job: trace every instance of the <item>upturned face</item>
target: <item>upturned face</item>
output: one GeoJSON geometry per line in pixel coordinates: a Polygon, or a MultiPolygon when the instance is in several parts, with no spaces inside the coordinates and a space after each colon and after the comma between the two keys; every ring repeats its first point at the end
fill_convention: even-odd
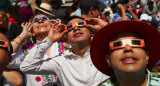
{"type": "MultiPolygon", "coordinates": [[[[128,44],[127,44],[122,48],[113,50],[108,56],[109,57],[106,57],[110,59],[107,59],[107,61],[111,67],[112,67],[115,73],[119,73],[121,72],[125,73],[136,72],[140,71],[145,70],[146,66],[148,63],[148,59],[149,59],[148,55],[145,50],[144,48],[140,47],[132,47],[128,44]]],[[[117,40],[132,39],[130,40],[135,39],[139,39],[137,35],[133,33],[124,33],[117,35],[115,41],[117,40]]]]}
{"type": "Polygon", "coordinates": [[[2,73],[9,61],[9,54],[10,56],[9,51],[9,47],[8,49],[9,45],[7,47],[1,46],[5,43],[2,43],[3,41],[8,42],[7,38],[2,34],[0,32],[0,42],[1,40],[0,46],[1,44],[0,49],[0,73],[2,73]]]}
{"type": "MultiPolygon", "coordinates": [[[[65,35],[67,36],[67,40],[71,45],[75,43],[83,43],[84,41],[88,41],[86,42],[90,41],[91,37],[91,34],[88,28],[84,26],[85,27],[79,27],[75,26],[73,27],[74,29],[70,31],[65,35]]],[[[72,20],[68,22],[68,25],[74,24],[80,22],[84,22],[84,20],[77,18],[73,19],[72,20]]]]}
{"type": "Polygon", "coordinates": [[[33,28],[33,32],[35,35],[36,36],[44,34],[48,34],[48,32],[49,32],[51,28],[51,24],[48,17],[44,15],[40,14],[42,15],[38,15],[34,17],[32,22],[33,28]]]}

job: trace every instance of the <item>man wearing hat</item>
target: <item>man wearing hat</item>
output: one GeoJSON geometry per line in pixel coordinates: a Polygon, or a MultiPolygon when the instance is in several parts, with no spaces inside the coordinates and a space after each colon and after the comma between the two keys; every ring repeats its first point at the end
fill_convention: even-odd
{"type": "Polygon", "coordinates": [[[148,70],[150,69],[157,63],[160,58],[160,53],[159,55],[160,47],[160,34],[157,30],[157,29],[150,25],[144,22],[140,21],[128,20],[124,20],[126,21],[122,21],[111,23],[107,25],[100,30],[95,34],[93,39],[91,43],[91,58],[93,63],[98,70],[107,75],[111,76],[111,77],[100,84],[100,86],[159,86],[160,84],[160,74],[151,72],[148,70]]]}

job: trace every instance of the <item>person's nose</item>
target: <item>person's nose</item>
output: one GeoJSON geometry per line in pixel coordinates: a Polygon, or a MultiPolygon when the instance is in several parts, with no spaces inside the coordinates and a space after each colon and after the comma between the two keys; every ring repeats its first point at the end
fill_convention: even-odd
{"type": "Polygon", "coordinates": [[[41,19],[38,20],[39,24],[40,23],[44,21],[41,19]]]}
{"type": "Polygon", "coordinates": [[[123,52],[133,52],[133,48],[128,44],[126,44],[123,49],[123,52]]]}
{"type": "Polygon", "coordinates": [[[77,26],[76,27],[75,25],[73,30],[75,31],[80,30],[77,26]]]}

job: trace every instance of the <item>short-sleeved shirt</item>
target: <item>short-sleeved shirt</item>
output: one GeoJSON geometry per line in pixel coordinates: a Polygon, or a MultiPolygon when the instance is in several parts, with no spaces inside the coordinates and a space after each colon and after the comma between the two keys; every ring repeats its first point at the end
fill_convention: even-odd
{"type": "MultiPolygon", "coordinates": [[[[115,13],[111,19],[111,22],[120,21],[121,19],[122,21],[121,16],[118,12],[116,13],[115,13]]],[[[127,17],[127,20],[132,20],[132,16],[128,13],[125,13],[127,17]]]]}
{"type": "MultiPolygon", "coordinates": [[[[148,79],[147,77],[148,81],[147,79],[147,85],[145,86],[160,86],[160,74],[156,72],[151,72],[148,70],[146,70],[146,72],[148,79]]],[[[116,82],[117,84],[116,79],[114,74],[113,76],[112,76],[97,86],[116,86],[116,82]]]]}

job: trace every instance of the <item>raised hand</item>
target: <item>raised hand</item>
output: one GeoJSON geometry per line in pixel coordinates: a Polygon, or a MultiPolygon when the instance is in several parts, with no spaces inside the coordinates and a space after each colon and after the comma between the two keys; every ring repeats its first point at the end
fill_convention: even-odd
{"type": "Polygon", "coordinates": [[[84,20],[88,23],[87,24],[86,26],[96,31],[97,31],[106,25],[107,25],[107,22],[103,21],[102,19],[96,18],[88,18],[90,19],[86,19],[84,20]]]}
{"type": "Polygon", "coordinates": [[[132,3],[130,1],[127,5],[128,9],[127,9],[130,13],[132,10],[132,3]]]}
{"type": "Polygon", "coordinates": [[[35,35],[31,32],[32,28],[32,24],[27,22],[28,23],[22,23],[21,26],[23,29],[22,34],[21,32],[20,37],[22,37],[23,41],[24,40],[29,37],[33,36],[35,35]]]}
{"type": "Polygon", "coordinates": [[[118,4],[117,8],[121,11],[122,10],[124,10],[124,6],[123,8],[122,4],[118,4]]]}
{"type": "Polygon", "coordinates": [[[61,22],[54,22],[56,23],[52,23],[52,28],[51,28],[47,37],[49,41],[54,42],[55,42],[61,39],[61,37],[62,39],[65,34],[66,33],[69,31],[65,30],[65,26],[67,25],[61,24],[59,23],[61,22]]]}

